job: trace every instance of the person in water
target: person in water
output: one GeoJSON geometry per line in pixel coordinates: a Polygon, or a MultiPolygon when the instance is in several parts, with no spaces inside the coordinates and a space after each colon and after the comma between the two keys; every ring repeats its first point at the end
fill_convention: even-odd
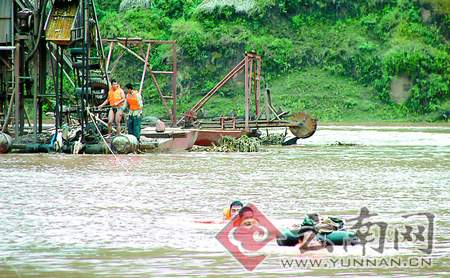
{"type": "Polygon", "coordinates": [[[312,229],[303,232],[301,237],[299,238],[299,242],[298,247],[301,251],[316,250],[321,249],[325,247],[325,244],[316,239],[316,232],[312,229]]]}
{"type": "Polygon", "coordinates": [[[242,201],[236,200],[232,202],[229,207],[224,209],[223,212],[224,220],[229,220],[233,219],[236,215],[238,215],[240,210],[243,208],[243,203],[241,202],[242,201]]]}
{"type": "Polygon", "coordinates": [[[238,226],[242,226],[250,228],[256,225],[258,225],[258,221],[255,217],[254,212],[251,207],[244,207],[242,208],[241,208],[238,214],[238,217],[236,221],[236,225],[238,226]]]}

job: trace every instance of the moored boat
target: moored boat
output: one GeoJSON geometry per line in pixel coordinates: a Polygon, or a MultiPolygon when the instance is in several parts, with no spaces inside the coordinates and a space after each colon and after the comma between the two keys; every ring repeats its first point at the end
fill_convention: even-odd
{"type": "Polygon", "coordinates": [[[223,137],[227,136],[229,137],[238,138],[245,134],[246,132],[242,130],[234,129],[229,129],[225,130],[221,129],[199,129],[197,130],[198,134],[197,138],[195,142],[195,145],[202,146],[211,146],[214,144],[218,144],[219,140],[223,137]]]}
{"type": "Polygon", "coordinates": [[[141,130],[141,137],[144,137],[154,139],[158,141],[158,150],[163,151],[173,151],[188,150],[192,148],[197,139],[198,131],[196,130],[185,129],[173,128],[166,128],[164,132],[157,132],[154,127],[148,127],[141,130]]]}

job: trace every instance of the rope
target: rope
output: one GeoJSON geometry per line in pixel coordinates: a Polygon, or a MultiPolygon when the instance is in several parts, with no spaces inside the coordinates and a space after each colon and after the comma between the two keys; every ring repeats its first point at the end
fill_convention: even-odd
{"type": "Polygon", "coordinates": [[[91,114],[90,109],[91,108],[87,107],[87,111],[89,114],[97,131],[102,139],[103,142],[109,150],[113,155],[116,160],[117,161],[118,161],[120,165],[127,173],[127,174],[131,174],[130,173],[126,167],[124,166],[122,162],[113,151],[112,149],[107,142],[101,133],[101,132],[99,129],[98,125],[97,125],[92,113],[91,114]]]}

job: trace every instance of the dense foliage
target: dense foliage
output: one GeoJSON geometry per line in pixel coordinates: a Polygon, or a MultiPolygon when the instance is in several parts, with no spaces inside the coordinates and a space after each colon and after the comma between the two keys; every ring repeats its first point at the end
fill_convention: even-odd
{"type": "MultiPolygon", "coordinates": [[[[149,1],[149,8],[133,8],[133,0],[124,0],[130,9],[118,0],[97,0],[101,21],[102,35],[106,37],[136,37],[177,40],[179,47],[180,72],[178,86],[181,93],[181,106],[188,108],[188,104],[209,90],[231,66],[241,59],[245,51],[254,50],[264,58],[264,79],[269,84],[278,82],[286,74],[294,74],[308,68],[315,68],[369,87],[372,95],[393,107],[389,95],[391,81],[394,76],[408,76],[412,81],[411,96],[405,104],[394,109],[414,113],[442,113],[450,109],[449,102],[450,63],[448,37],[449,23],[449,6],[445,0],[370,0],[366,1],[340,0],[329,1],[325,0],[179,0],[149,1]]],[[[231,99],[242,91],[239,80],[221,90],[221,96],[231,99]]],[[[170,49],[161,48],[155,51],[156,66],[163,66],[170,54],[170,49]]],[[[134,75],[129,73],[117,77],[137,80],[139,74],[134,75]]]]}

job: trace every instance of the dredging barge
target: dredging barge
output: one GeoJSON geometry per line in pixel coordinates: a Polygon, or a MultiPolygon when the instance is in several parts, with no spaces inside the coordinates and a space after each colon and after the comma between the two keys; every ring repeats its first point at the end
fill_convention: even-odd
{"type": "Polygon", "coordinates": [[[290,115],[286,112],[276,111],[271,102],[270,91],[266,88],[261,96],[261,74],[262,58],[255,53],[246,53],[241,61],[194,106],[177,120],[177,41],[144,40],[139,38],[124,38],[102,39],[98,23],[94,2],[90,0],[38,0],[32,3],[24,0],[5,0],[0,3],[0,89],[0,154],[12,151],[22,152],[107,153],[111,152],[123,153],[189,149],[195,144],[204,146],[214,144],[223,136],[239,137],[244,134],[255,136],[259,128],[286,127],[298,138],[306,138],[313,135],[317,125],[316,120],[303,112],[290,115]],[[167,115],[169,129],[159,133],[151,126],[143,126],[140,144],[131,134],[118,136],[109,141],[104,140],[106,110],[95,109],[106,97],[110,81],[118,63],[125,53],[144,63],[138,92],[142,93],[145,79],[150,77],[167,115]],[[224,117],[206,120],[198,117],[199,110],[228,82],[244,71],[244,100],[245,114],[242,118],[224,117]],[[170,70],[154,70],[151,65],[151,49],[162,45],[170,46],[172,50],[170,70]],[[54,101],[54,123],[50,126],[43,124],[43,107],[48,100],[54,101]],[[167,96],[158,82],[157,75],[167,75],[171,80],[171,92],[167,96]],[[33,117],[29,117],[24,102],[32,102],[33,117]],[[53,91],[47,92],[46,82],[51,75],[53,91]],[[115,47],[119,49],[118,57],[113,57],[115,47]]]}

